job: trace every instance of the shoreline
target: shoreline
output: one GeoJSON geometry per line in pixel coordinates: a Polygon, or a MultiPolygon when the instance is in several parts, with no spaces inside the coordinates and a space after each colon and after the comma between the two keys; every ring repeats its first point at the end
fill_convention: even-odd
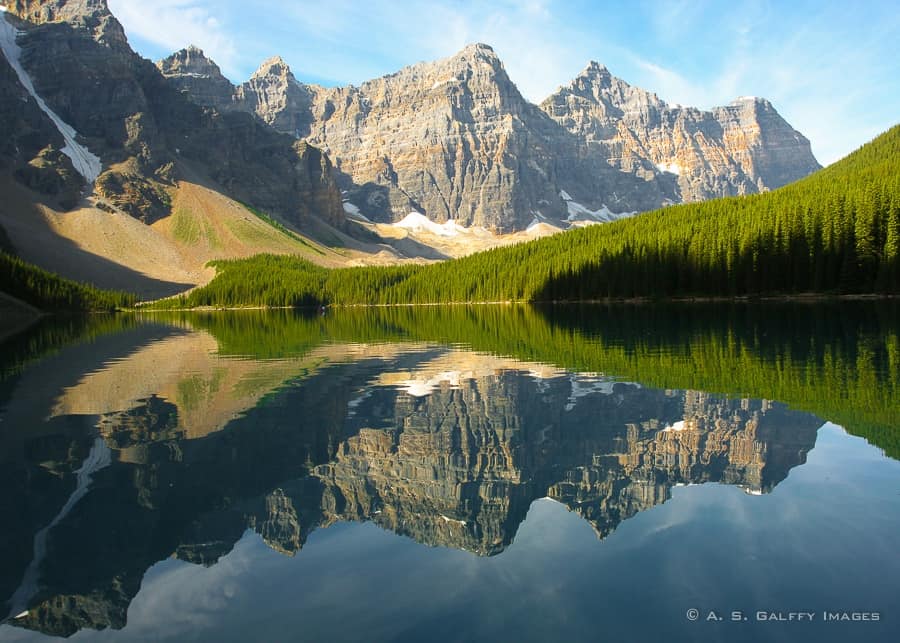
{"type": "Polygon", "coordinates": [[[548,306],[609,305],[623,304],[638,305],[685,303],[822,303],[833,301],[879,301],[900,299],[900,294],[837,294],[802,293],[786,295],[732,296],[727,297],[713,296],[693,296],[658,298],[644,297],[591,299],[587,300],[559,300],[539,301],[517,300],[450,302],[351,304],[326,304],[319,306],[206,306],[187,308],[155,308],[140,306],[130,309],[123,309],[123,312],[216,312],[250,310],[307,310],[365,308],[439,307],[444,306],[502,306],[525,305],[548,306]]]}

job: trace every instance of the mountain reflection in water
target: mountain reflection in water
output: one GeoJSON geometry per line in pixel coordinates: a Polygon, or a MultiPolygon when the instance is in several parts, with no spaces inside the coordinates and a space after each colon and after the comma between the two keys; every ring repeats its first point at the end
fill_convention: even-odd
{"type": "Polygon", "coordinates": [[[825,419],[765,399],[650,386],[617,378],[617,373],[581,372],[447,343],[408,336],[353,342],[327,335],[294,349],[257,356],[227,349],[234,337],[207,323],[182,319],[137,321],[83,343],[64,344],[56,351],[13,371],[0,386],[0,471],[5,515],[17,517],[4,530],[0,594],[9,598],[6,608],[14,625],[66,637],[82,629],[122,628],[146,570],[167,556],[211,567],[251,529],[274,550],[293,557],[315,529],[346,521],[368,521],[425,545],[464,550],[478,556],[495,556],[509,547],[534,500],[549,496],[586,520],[601,539],[608,538],[624,520],[670,499],[673,487],[711,482],[739,487],[749,494],[767,494],[805,460],[825,419]]]}

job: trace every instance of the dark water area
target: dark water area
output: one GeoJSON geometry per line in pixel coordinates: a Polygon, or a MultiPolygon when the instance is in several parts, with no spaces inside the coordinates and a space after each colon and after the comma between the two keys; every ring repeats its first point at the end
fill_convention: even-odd
{"type": "Polygon", "coordinates": [[[0,640],[227,641],[600,641],[883,641],[900,639],[900,555],[900,312],[894,302],[825,304],[394,308],[335,310],[324,315],[260,311],[51,319],[0,344],[0,616],[0,640]]]}

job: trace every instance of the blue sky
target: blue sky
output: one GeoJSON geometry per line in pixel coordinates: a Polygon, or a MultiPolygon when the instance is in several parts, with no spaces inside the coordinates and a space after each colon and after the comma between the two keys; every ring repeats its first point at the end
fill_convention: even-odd
{"type": "Polygon", "coordinates": [[[615,76],[656,93],[665,101],[704,108],[725,104],[741,95],[766,96],[786,119],[812,141],[814,153],[822,164],[833,162],[900,120],[900,9],[896,2],[808,2],[781,0],[583,2],[546,0],[436,1],[334,0],[293,2],[216,0],[108,0],[110,7],[123,24],[135,50],[154,61],[191,43],[202,47],[233,82],[245,81],[265,58],[281,54],[300,80],[328,85],[359,83],[414,63],[449,56],[471,42],[484,42],[494,47],[513,80],[525,96],[536,103],[570,80],[592,59],[605,64],[615,76]]]}

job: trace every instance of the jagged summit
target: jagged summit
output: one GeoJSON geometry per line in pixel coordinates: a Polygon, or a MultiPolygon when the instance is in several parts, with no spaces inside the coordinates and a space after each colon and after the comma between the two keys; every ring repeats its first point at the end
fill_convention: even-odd
{"type": "Polygon", "coordinates": [[[579,75],[580,76],[595,76],[610,75],[608,68],[604,65],[591,59],[579,75]]]}
{"type": "Polygon", "coordinates": [[[495,50],[490,45],[483,43],[471,43],[459,51],[456,55],[474,54],[496,58],[497,56],[495,50]]]}
{"type": "MultiPolygon", "coordinates": [[[[495,51],[491,46],[483,43],[473,43],[468,45],[458,52],[445,60],[452,61],[465,61],[484,62],[495,68],[502,68],[502,63],[495,51]]],[[[436,64],[434,63],[423,63],[426,64],[436,64]]]]}
{"type": "Polygon", "coordinates": [[[234,88],[230,81],[224,77],[219,66],[198,47],[193,44],[156,63],[157,69],[174,85],[191,96],[192,100],[200,104],[214,107],[221,110],[230,108],[233,101],[234,88]]]}
{"type": "Polygon", "coordinates": [[[156,63],[157,66],[164,75],[185,74],[197,74],[212,77],[223,77],[220,68],[212,59],[205,55],[204,51],[192,44],[185,48],[156,63]]]}
{"type": "Polygon", "coordinates": [[[255,72],[251,76],[252,80],[267,76],[293,76],[290,66],[284,60],[281,56],[275,55],[263,61],[255,72]]]}
{"type": "Polygon", "coordinates": [[[776,188],[803,177],[819,168],[807,141],[781,118],[769,101],[755,97],[740,97],[726,106],[706,111],[666,103],[655,94],[631,85],[612,75],[603,67],[592,61],[575,79],[543,102],[541,106],[554,120],[574,134],[589,141],[605,153],[611,164],[627,172],[661,172],[674,177],[680,201],[697,201],[721,196],[747,194],[776,188]]]}
{"type": "Polygon", "coordinates": [[[109,10],[106,0],[6,0],[6,11],[24,21],[37,25],[52,23],[67,23],[76,28],[88,31],[97,42],[119,51],[130,51],[123,27],[109,10]]]}
{"type": "Polygon", "coordinates": [[[772,103],[766,98],[754,96],[740,96],[730,102],[729,105],[734,106],[757,106],[757,105],[766,109],[774,109],[772,103]]]}

